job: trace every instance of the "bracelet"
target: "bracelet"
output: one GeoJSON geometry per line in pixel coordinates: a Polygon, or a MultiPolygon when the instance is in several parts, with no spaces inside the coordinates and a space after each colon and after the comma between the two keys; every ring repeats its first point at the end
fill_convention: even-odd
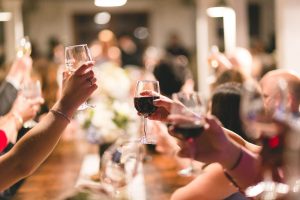
{"type": "Polygon", "coordinates": [[[69,124],[71,122],[71,120],[67,115],[60,111],[58,110],[54,110],[52,109],[49,111],[56,115],[63,117],[64,119],[68,121],[69,124]]]}
{"type": "Polygon", "coordinates": [[[18,113],[14,112],[13,111],[12,115],[18,122],[20,125],[21,127],[23,124],[23,119],[22,118],[18,113]]]}
{"type": "Polygon", "coordinates": [[[240,149],[240,152],[238,157],[236,161],[231,168],[227,169],[231,171],[232,170],[233,170],[238,167],[242,159],[243,155],[243,151],[244,150],[240,149]]]}
{"type": "Polygon", "coordinates": [[[230,176],[228,172],[225,170],[224,169],[224,174],[227,179],[237,188],[238,188],[240,192],[241,190],[241,189],[239,185],[237,183],[232,176],[230,176]]]}

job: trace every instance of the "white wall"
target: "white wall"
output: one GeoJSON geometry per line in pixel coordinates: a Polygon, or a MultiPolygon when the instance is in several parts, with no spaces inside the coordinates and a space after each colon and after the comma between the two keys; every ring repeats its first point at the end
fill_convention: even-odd
{"type": "Polygon", "coordinates": [[[300,16],[299,10],[300,10],[300,0],[275,0],[276,10],[276,40],[277,50],[276,54],[277,56],[278,66],[283,68],[292,69],[300,73],[300,64],[299,60],[300,44],[300,24],[299,20],[300,16]]]}
{"type": "MultiPolygon", "coordinates": [[[[149,12],[150,19],[149,20],[150,24],[151,44],[160,47],[164,47],[169,33],[174,30],[179,33],[185,45],[192,50],[195,46],[195,10],[193,6],[184,6],[177,0],[157,0],[153,1],[143,0],[137,1],[130,1],[124,7],[112,9],[109,9],[110,12],[127,12],[144,11],[149,12]]],[[[100,11],[102,9],[93,5],[93,1],[80,0],[74,1],[52,1],[42,0],[40,1],[36,1],[35,9],[29,13],[26,13],[28,25],[27,23],[29,33],[27,33],[36,44],[39,50],[46,54],[47,48],[47,40],[52,36],[57,37],[67,44],[71,44],[74,43],[74,37],[72,21],[72,15],[75,13],[80,13],[100,11]]]]}

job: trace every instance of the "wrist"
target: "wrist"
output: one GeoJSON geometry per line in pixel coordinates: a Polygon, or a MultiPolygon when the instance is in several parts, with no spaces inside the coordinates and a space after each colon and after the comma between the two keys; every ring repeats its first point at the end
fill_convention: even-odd
{"type": "Polygon", "coordinates": [[[76,107],[75,109],[73,108],[71,108],[73,107],[66,104],[68,103],[63,103],[62,100],[60,100],[53,106],[52,110],[58,111],[64,114],[68,119],[72,119],[72,118],[76,111],[76,107]]]}
{"type": "Polygon", "coordinates": [[[15,120],[17,129],[20,129],[23,125],[23,121],[24,123],[23,119],[20,114],[16,112],[12,112],[12,115],[15,120]]]}
{"type": "Polygon", "coordinates": [[[219,163],[226,169],[228,170],[232,170],[237,167],[240,161],[243,154],[243,150],[238,146],[236,144],[230,143],[225,149],[225,150],[222,154],[222,158],[219,163]]]}

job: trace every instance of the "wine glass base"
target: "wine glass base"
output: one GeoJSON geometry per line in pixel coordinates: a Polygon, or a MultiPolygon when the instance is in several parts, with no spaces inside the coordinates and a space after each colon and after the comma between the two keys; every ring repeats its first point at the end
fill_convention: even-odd
{"type": "Polygon", "coordinates": [[[156,141],[147,139],[144,135],[142,138],[141,136],[140,143],[143,144],[156,144],[156,141]]]}
{"type": "Polygon", "coordinates": [[[33,120],[28,120],[30,121],[26,121],[23,125],[24,128],[33,128],[37,123],[37,122],[33,120]]]}
{"type": "Polygon", "coordinates": [[[177,172],[178,175],[185,177],[190,177],[194,175],[194,171],[193,167],[189,166],[189,167],[183,169],[177,172]]]}
{"type": "Polygon", "coordinates": [[[281,197],[285,195],[289,192],[289,186],[286,184],[276,182],[268,181],[264,181],[257,184],[258,185],[248,187],[245,191],[246,196],[249,197],[254,197],[263,200],[274,200],[281,197]]]}
{"type": "Polygon", "coordinates": [[[95,105],[91,105],[86,103],[84,103],[80,105],[77,110],[81,111],[89,108],[95,108],[95,105]]]}

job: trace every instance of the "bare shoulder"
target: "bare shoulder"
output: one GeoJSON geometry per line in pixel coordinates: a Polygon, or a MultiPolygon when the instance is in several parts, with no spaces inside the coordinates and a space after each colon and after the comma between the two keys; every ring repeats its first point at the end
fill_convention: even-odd
{"type": "Polygon", "coordinates": [[[171,200],[191,200],[195,199],[208,200],[218,200],[223,199],[238,191],[225,176],[223,172],[223,169],[221,165],[217,163],[212,163],[205,168],[202,173],[198,175],[195,179],[185,186],[176,190],[172,196],[171,200]]]}

